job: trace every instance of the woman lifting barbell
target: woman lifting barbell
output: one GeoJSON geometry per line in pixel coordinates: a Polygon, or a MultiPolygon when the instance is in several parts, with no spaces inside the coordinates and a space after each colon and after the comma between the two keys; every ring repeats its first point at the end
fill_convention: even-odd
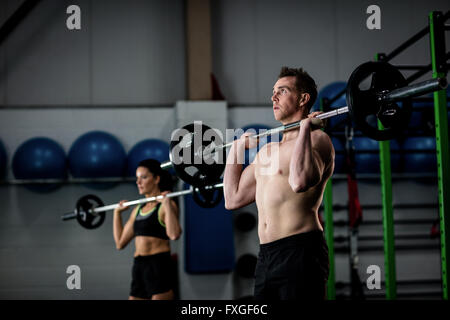
{"type": "MultiPolygon", "coordinates": [[[[131,240],[135,237],[135,248],[131,287],[129,299],[134,300],[146,299],[159,300],[170,300],[174,298],[174,275],[170,274],[173,269],[171,265],[170,244],[169,240],[177,240],[181,234],[181,229],[179,221],[179,212],[176,203],[170,197],[165,197],[161,200],[154,201],[139,205],[134,208],[126,224],[123,227],[121,213],[129,208],[123,206],[124,200],[120,202],[119,206],[114,210],[113,227],[114,241],[118,250],[125,248],[131,240]]],[[[161,169],[161,164],[156,160],[148,159],[140,162],[136,171],[136,183],[140,194],[150,197],[168,193],[171,189],[171,182],[170,173],[161,169]]]]}

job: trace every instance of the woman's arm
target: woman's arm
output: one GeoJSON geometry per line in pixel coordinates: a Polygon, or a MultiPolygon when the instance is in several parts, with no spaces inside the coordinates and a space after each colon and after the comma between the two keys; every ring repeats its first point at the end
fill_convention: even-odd
{"type": "Polygon", "coordinates": [[[179,220],[179,212],[178,208],[176,204],[172,199],[168,198],[164,198],[162,202],[162,207],[161,218],[164,222],[166,227],[166,233],[170,240],[177,240],[180,236],[182,232],[179,220]]]}
{"type": "Polygon", "coordinates": [[[134,236],[133,225],[135,220],[137,207],[133,210],[128,220],[124,227],[122,221],[121,213],[127,209],[127,207],[123,207],[122,205],[125,200],[120,202],[120,206],[114,210],[113,225],[113,234],[115,243],[118,250],[124,249],[134,236]]]}

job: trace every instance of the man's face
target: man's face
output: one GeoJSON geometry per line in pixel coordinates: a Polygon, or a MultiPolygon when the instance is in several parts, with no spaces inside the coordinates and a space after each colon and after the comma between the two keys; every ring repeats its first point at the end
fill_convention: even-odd
{"type": "Polygon", "coordinates": [[[273,93],[271,99],[273,103],[273,108],[274,116],[277,121],[289,120],[292,116],[300,110],[299,101],[299,96],[295,87],[295,83],[296,79],[294,76],[289,76],[278,79],[273,88],[273,93]]]}

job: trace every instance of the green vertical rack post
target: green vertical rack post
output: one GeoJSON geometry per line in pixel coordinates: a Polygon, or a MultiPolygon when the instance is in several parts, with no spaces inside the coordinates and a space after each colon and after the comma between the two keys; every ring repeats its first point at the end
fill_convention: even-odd
{"type": "MultiPolygon", "coordinates": [[[[449,264],[448,258],[450,257],[450,245],[447,233],[450,229],[450,191],[449,152],[449,144],[448,127],[446,94],[446,90],[434,91],[434,108],[435,118],[436,140],[437,163],[438,171],[438,186],[441,247],[441,267],[442,279],[443,299],[448,300],[449,264]]],[[[445,44],[445,20],[441,12],[430,12],[429,16],[430,38],[430,52],[433,78],[445,77],[447,73],[446,61],[445,57],[446,53],[445,44]]]]}
{"type": "MultiPolygon", "coordinates": [[[[325,225],[324,229],[325,233],[325,238],[327,243],[329,255],[329,275],[327,283],[327,300],[335,300],[336,293],[335,286],[335,265],[334,242],[334,233],[333,210],[333,205],[332,182],[332,176],[328,181],[325,188],[323,201],[324,207],[325,225]]],[[[323,101],[324,100],[320,99],[320,108],[323,112],[323,101]]]]}
{"type": "MultiPolygon", "coordinates": [[[[380,161],[381,193],[382,199],[383,228],[384,250],[384,266],[386,300],[395,300],[397,295],[396,282],[396,266],[395,249],[394,226],[393,212],[392,195],[392,181],[391,172],[390,149],[390,141],[380,141],[379,143],[380,155],[379,153],[380,161]]],[[[380,121],[378,121],[378,125],[379,129],[384,129],[380,121]]],[[[380,60],[378,53],[375,58],[376,61],[380,60]]]]}
{"type": "Polygon", "coordinates": [[[332,187],[332,178],[330,178],[326,186],[324,196],[325,227],[325,236],[328,248],[329,256],[329,275],[327,285],[327,300],[335,300],[336,293],[335,292],[335,266],[334,243],[334,236],[333,215],[333,211],[332,206],[333,202],[332,187]]]}

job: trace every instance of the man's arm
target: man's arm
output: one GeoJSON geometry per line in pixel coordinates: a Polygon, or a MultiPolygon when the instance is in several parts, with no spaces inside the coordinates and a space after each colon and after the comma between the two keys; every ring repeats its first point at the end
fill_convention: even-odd
{"type": "Polygon", "coordinates": [[[330,164],[332,157],[332,150],[330,138],[326,134],[319,132],[313,134],[312,131],[322,125],[319,119],[307,119],[303,120],[299,131],[299,135],[295,143],[290,162],[289,183],[293,191],[297,193],[306,191],[320,182],[325,170],[330,164]]]}
{"type": "Polygon", "coordinates": [[[223,182],[224,182],[223,191],[224,189],[225,208],[229,210],[240,208],[255,201],[256,183],[254,172],[254,164],[248,166],[242,171],[243,162],[246,145],[246,139],[244,134],[244,137],[235,141],[230,149],[226,164],[223,182]]]}

